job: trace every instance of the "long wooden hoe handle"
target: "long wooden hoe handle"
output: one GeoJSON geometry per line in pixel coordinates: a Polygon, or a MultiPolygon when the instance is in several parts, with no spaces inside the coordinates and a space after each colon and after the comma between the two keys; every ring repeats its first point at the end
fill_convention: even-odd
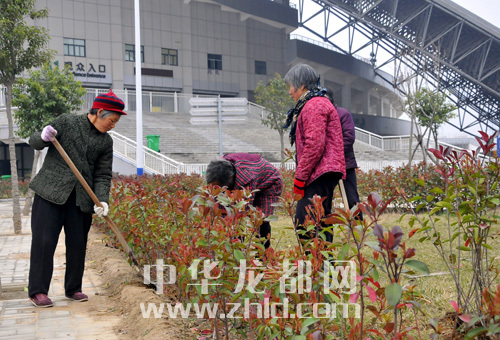
{"type": "MultiPolygon", "coordinates": [[[[81,174],[63,148],[60,144],[57,139],[53,139],[55,140],[52,142],[68,165],[79,181],[92,200],[97,206],[102,207],[102,205],[97,197],[81,174]]],[[[142,272],[139,267],[137,259],[133,251],[127,243],[121,232],[108,215],[104,217],[110,227],[117,237],[120,243],[132,261],[137,271],[142,274],[142,272]]]]}
{"type": "Polygon", "coordinates": [[[345,190],[344,184],[342,179],[339,180],[339,186],[341,191],[342,199],[343,197],[344,208],[345,210],[349,210],[349,204],[348,206],[347,196],[345,190]]]}

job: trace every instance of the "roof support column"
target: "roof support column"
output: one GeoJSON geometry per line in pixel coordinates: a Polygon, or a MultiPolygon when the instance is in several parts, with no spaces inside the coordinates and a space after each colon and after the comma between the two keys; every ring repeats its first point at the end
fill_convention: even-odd
{"type": "Polygon", "coordinates": [[[342,86],[342,87],[341,97],[342,107],[346,108],[351,111],[351,86],[352,82],[350,79],[346,79],[346,80],[342,86]]]}
{"type": "Polygon", "coordinates": [[[370,98],[371,96],[370,91],[365,91],[362,97],[362,113],[365,114],[370,114],[370,98]]]}
{"type": "Polygon", "coordinates": [[[376,95],[375,96],[376,100],[375,101],[376,108],[376,112],[375,112],[377,116],[382,116],[383,114],[383,109],[382,111],[383,105],[382,98],[380,96],[376,95]]]}

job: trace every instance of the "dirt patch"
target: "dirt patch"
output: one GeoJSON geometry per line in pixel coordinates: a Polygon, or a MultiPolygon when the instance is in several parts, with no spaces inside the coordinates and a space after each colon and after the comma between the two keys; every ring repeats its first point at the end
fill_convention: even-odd
{"type": "Polygon", "coordinates": [[[26,298],[27,294],[24,290],[24,289],[11,290],[7,290],[3,289],[1,294],[0,295],[0,301],[5,300],[11,300],[22,299],[26,298]]]}
{"type": "Polygon", "coordinates": [[[30,258],[30,253],[28,252],[22,252],[24,253],[20,253],[12,254],[9,258],[13,260],[29,260],[30,258]]]}
{"type": "MultiPolygon", "coordinates": [[[[108,314],[119,315],[123,318],[116,330],[121,339],[162,339],[167,340],[194,339],[195,337],[191,330],[192,324],[189,319],[167,319],[165,314],[160,318],[155,318],[152,312],[149,318],[144,318],[142,312],[140,304],[155,303],[158,307],[162,303],[166,303],[164,296],[157,295],[153,289],[143,284],[143,280],[127,262],[125,254],[117,249],[107,247],[102,240],[102,234],[92,229],[89,235],[88,249],[87,253],[88,269],[95,271],[100,276],[104,286],[101,298],[105,300],[99,303],[100,308],[96,309],[96,304],[87,304],[89,313],[99,315],[100,319],[108,314]]],[[[99,298],[95,296],[89,301],[99,298]]],[[[83,307],[86,304],[79,304],[83,307]]]]}

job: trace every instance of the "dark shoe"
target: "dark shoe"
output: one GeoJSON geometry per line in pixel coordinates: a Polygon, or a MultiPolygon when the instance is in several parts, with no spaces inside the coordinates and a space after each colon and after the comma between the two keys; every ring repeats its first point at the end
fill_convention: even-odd
{"type": "Polygon", "coordinates": [[[88,301],[88,296],[84,294],[81,292],[77,292],[70,296],[66,295],[66,297],[75,301],[80,302],[88,301]]]}
{"type": "Polygon", "coordinates": [[[36,294],[32,297],[30,297],[30,301],[32,302],[35,307],[39,307],[43,308],[52,307],[53,305],[53,303],[47,295],[42,293],[38,293],[40,294],[36,294]]]}

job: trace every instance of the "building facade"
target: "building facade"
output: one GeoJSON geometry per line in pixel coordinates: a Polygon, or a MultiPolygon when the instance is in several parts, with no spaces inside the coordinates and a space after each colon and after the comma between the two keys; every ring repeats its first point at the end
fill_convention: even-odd
{"type": "MultiPolygon", "coordinates": [[[[277,73],[284,75],[290,67],[299,62],[309,63],[319,71],[323,80],[323,85],[332,87],[337,99],[337,103],[359,114],[397,118],[401,113],[399,98],[375,74],[369,62],[343,55],[317,43],[291,34],[298,26],[298,11],[286,0],[140,0],[142,85],[143,91],[173,92],[189,94],[218,95],[232,97],[241,96],[253,101],[253,93],[260,80],[266,82],[277,73]]],[[[37,8],[49,8],[49,18],[37,23],[47,28],[51,37],[50,48],[56,51],[55,64],[60,66],[68,65],[85,87],[135,90],[135,55],[134,0],[37,0],[37,8]]]]}
{"type": "MultiPolygon", "coordinates": [[[[223,97],[245,97],[253,101],[255,89],[260,81],[266,82],[278,73],[283,76],[296,63],[308,63],[320,73],[323,85],[333,89],[337,104],[350,110],[353,114],[356,126],[381,135],[394,135],[409,134],[409,123],[398,119],[402,112],[401,100],[374,71],[370,61],[345,55],[326,44],[293,34],[298,27],[298,10],[287,0],[140,0],[142,89],[146,92],[192,95],[219,95],[223,97]]],[[[112,89],[132,93],[135,89],[135,41],[134,0],[37,0],[36,9],[48,8],[48,18],[34,22],[47,29],[50,37],[49,48],[55,51],[54,65],[70,67],[77,79],[89,90],[85,99],[90,103],[97,92],[112,89]]],[[[25,141],[17,140],[18,148],[25,148],[29,159],[22,155],[20,177],[29,176],[31,153],[25,141]]],[[[8,155],[5,151],[5,137],[0,139],[4,152],[0,159],[5,163],[0,175],[11,173],[7,166],[8,155]]],[[[149,105],[159,112],[171,112],[171,105],[149,105]]],[[[4,114],[1,109],[5,104],[4,90],[0,94],[0,123],[4,114]]],[[[135,100],[129,100],[127,110],[135,110],[135,100]]],[[[391,75],[383,75],[387,80],[391,75]]]]}
{"type": "MultiPolygon", "coordinates": [[[[229,1],[228,7],[221,1],[151,0],[140,0],[142,86],[144,90],[247,97],[249,92],[254,90],[260,80],[265,81],[277,72],[283,74],[287,69],[284,56],[288,33],[297,28],[297,11],[282,2],[263,0],[251,0],[252,6],[248,6],[249,1],[229,1]],[[266,13],[260,17],[259,12],[266,13]]],[[[60,66],[69,65],[77,78],[86,87],[98,88],[135,89],[134,0],[37,0],[37,8],[49,8],[49,17],[39,24],[47,28],[51,37],[50,48],[57,52],[54,63],[60,66]]]]}

